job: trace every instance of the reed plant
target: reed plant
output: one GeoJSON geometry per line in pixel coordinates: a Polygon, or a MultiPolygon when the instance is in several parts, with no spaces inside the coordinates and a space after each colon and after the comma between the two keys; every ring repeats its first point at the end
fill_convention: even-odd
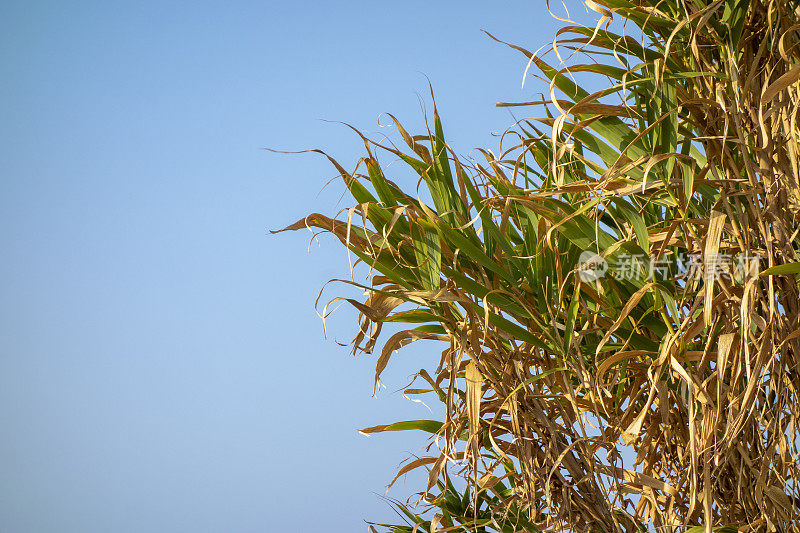
{"type": "MultiPolygon", "coordinates": [[[[365,282],[350,281],[367,296],[345,299],[360,312],[353,349],[376,354],[376,385],[394,352],[414,341],[430,341],[431,355],[406,393],[442,404],[442,420],[397,421],[364,432],[418,430],[429,439],[428,455],[406,463],[398,475],[420,467],[429,472],[415,499],[397,505],[407,525],[370,525],[396,532],[649,531],[800,531],[799,391],[800,387],[800,165],[797,118],[800,100],[800,2],[793,0],[575,0],[571,7],[587,8],[596,22],[582,25],[562,17],[554,41],[534,53],[514,43],[543,97],[528,102],[500,103],[530,117],[517,122],[503,135],[501,151],[479,150],[480,160],[463,158],[448,143],[435,105],[426,130],[412,135],[393,117],[403,147],[361,135],[365,154],[352,171],[330,158],[352,197],[352,205],[337,215],[311,214],[285,229],[315,228],[333,233],[369,271],[365,282]],[[398,162],[414,172],[423,191],[394,179],[398,162]],[[385,323],[403,326],[386,339],[380,335],[385,323]]],[[[530,9],[546,11],[551,7],[541,2],[530,9]]]]}

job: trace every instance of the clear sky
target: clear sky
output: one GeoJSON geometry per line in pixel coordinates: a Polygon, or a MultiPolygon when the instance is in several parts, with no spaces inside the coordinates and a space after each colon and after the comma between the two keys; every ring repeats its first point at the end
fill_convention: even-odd
{"type": "MultiPolygon", "coordinates": [[[[0,4],[0,423],[0,533],[364,531],[364,518],[387,521],[394,516],[380,496],[401,460],[421,451],[423,435],[362,436],[354,430],[399,419],[431,417],[426,410],[394,393],[420,365],[434,365],[442,348],[429,343],[391,361],[383,393],[372,399],[373,357],[352,357],[334,341],[348,342],[354,330],[352,311],[344,309],[332,320],[327,341],[312,304],[325,280],[347,276],[347,256],[330,237],[308,250],[308,233],[266,234],[313,211],[332,212],[342,190],[340,183],[321,189],[334,172],[320,156],[280,156],[262,149],[325,148],[350,167],[360,155],[358,139],[344,127],[324,120],[347,121],[371,133],[392,133],[377,126],[380,113],[392,112],[418,132],[422,119],[418,94],[428,101],[426,74],[431,79],[450,142],[463,155],[476,146],[497,147],[492,134],[512,124],[510,112],[493,107],[496,101],[530,99],[541,86],[520,87],[526,59],[482,34],[480,28],[534,49],[552,39],[555,25],[540,1],[433,2],[115,2],[7,0],[0,4]]],[[[415,486],[398,484],[389,495],[403,497],[415,486]]]]}

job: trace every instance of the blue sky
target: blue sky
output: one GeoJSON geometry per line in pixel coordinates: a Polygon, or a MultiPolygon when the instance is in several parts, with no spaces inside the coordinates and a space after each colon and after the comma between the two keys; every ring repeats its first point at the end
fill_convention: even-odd
{"type": "MultiPolygon", "coordinates": [[[[392,134],[377,124],[380,113],[391,112],[417,132],[423,124],[419,96],[429,103],[426,75],[431,79],[450,143],[463,155],[476,146],[497,147],[496,133],[512,124],[510,112],[493,107],[496,101],[531,99],[537,86],[520,87],[525,58],[481,34],[480,28],[534,49],[551,40],[556,26],[540,2],[187,2],[61,2],[9,0],[0,5],[0,242],[3,250],[0,275],[0,529],[3,533],[363,531],[365,519],[388,521],[394,516],[380,496],[401,460],[421,451],[422,435],[361,436],[355,429],[400,419],[430,417],[425,409],[394,394],[420,366],[436,364],[440,348],[432,344],[402,352],[386,371],[387,390],[372,398],[373,357],[352,357],[334,341],[347,342],[354,331],[353,313],[344,307],[331,319],[327,341],[312,304],[327,279],[347,276],[347,256],[332,238],[310,248],[308,233],[266,235],[312,211],[334,212],[343,188],[337,182],[322,190],[334,172],[321,156],[281,156],[262,149],[324,148],[350,167],[360,155],[358,138],[334,121],[345,121],[373,134],[392,134]]],[[[403,497],[416,486],[399,483],[389,495],[403,497]]]]}

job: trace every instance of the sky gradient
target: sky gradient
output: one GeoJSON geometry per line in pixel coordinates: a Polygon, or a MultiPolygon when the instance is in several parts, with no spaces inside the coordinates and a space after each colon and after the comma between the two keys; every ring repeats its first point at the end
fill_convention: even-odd
{"type": "MultiPolygon", "coordinates": [[[[495,101],[530,99],[545,88],[530,83],[521,91],[525,57],[482,34],[481,28],[533,50],[551,40],[556,26],[540,2],[192,2],[65,2],[9,0],[0,5],[0,243],[4,252],[0,264],[0,533],[365,531],[364,519],[393,520],[393,513],[380,497],[401,461],[422,450],[423,435],[361,436],[356,429],[400,419],[432,416],[396,392],[416,369],[437,362],[441,348],[431,344],[410,349],[391,362],[384,379],[389,389],[372,398],[373,357],[353,357],[334,341],[348,342],[355,330],[352,311],[343,307],[330,321],[327,341],[313,303],[325,281],[348,274],[347,256],[332,237],[310,247],[307,232],[266,235],[312,212],[335,212],[343,187],[337,182],[322,188],[336,173],[320,155],[280,155],[264,150],[326,149],[350,169],[361,154],[357,137],[337,121],[346,121],[374,135],[393,134],[377,124],[381,113],[391,112],[418,133],[423,125],[420,98],[430,107],[426,75],[431,81],[450,144],[462,155],[477,146],[497,148],[495,136],[514,121],[508,110],[494,108],[495,101]]],[[[389,494],[403,498],[413,486],[399,483],[389,494]]],[[[338,285],[325,292],[329,297],[355,294],[338,285]]]]}

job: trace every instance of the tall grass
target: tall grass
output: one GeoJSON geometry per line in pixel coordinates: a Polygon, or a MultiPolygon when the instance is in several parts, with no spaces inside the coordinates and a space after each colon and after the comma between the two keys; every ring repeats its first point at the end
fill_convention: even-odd
{"type": "Polygon", "coordinates": [[[395,351],[414,341],[435,340],[440,345],[406,394],[423,396],[444,405],[444,419],[397,422],[363,431],[420,430],[429,434],[431,455],[405,465],[430,471],[418,506],[397,505],[409,525],[386,525],[391,531],[687,531],[800,531],[800,462],[798,458],[800,366],[800,222],[800,180],[797,115],[800,102],[800,2],[784,0],[587,0],[578,3],[596,14],[597,24],[589,27],[565,21],[550,46],[535,53],[517,46],[546,96],[537,101],[506,104],[531,113],[506,133],[501,155],[481,150],[482,160],[464,160],[446,142],[442,123],[435,107],[428,130],[414,136],[394,120],[405,148],[364,137],[364,156],[351,172],[332,159],[355,203],[338,217],[312,214],[285,229],[315,227],[331,232],[372,271],[364,285],[366,299],[347,299],[360,313],[355,350],[377,354],[375,383],[395,351]],[[429,201],[393,182],[386,163],[399,160],[418,175],[429,201]],[[406,328],[386,339],[379,338],[383,323],[401,324],[406,328]]]}

